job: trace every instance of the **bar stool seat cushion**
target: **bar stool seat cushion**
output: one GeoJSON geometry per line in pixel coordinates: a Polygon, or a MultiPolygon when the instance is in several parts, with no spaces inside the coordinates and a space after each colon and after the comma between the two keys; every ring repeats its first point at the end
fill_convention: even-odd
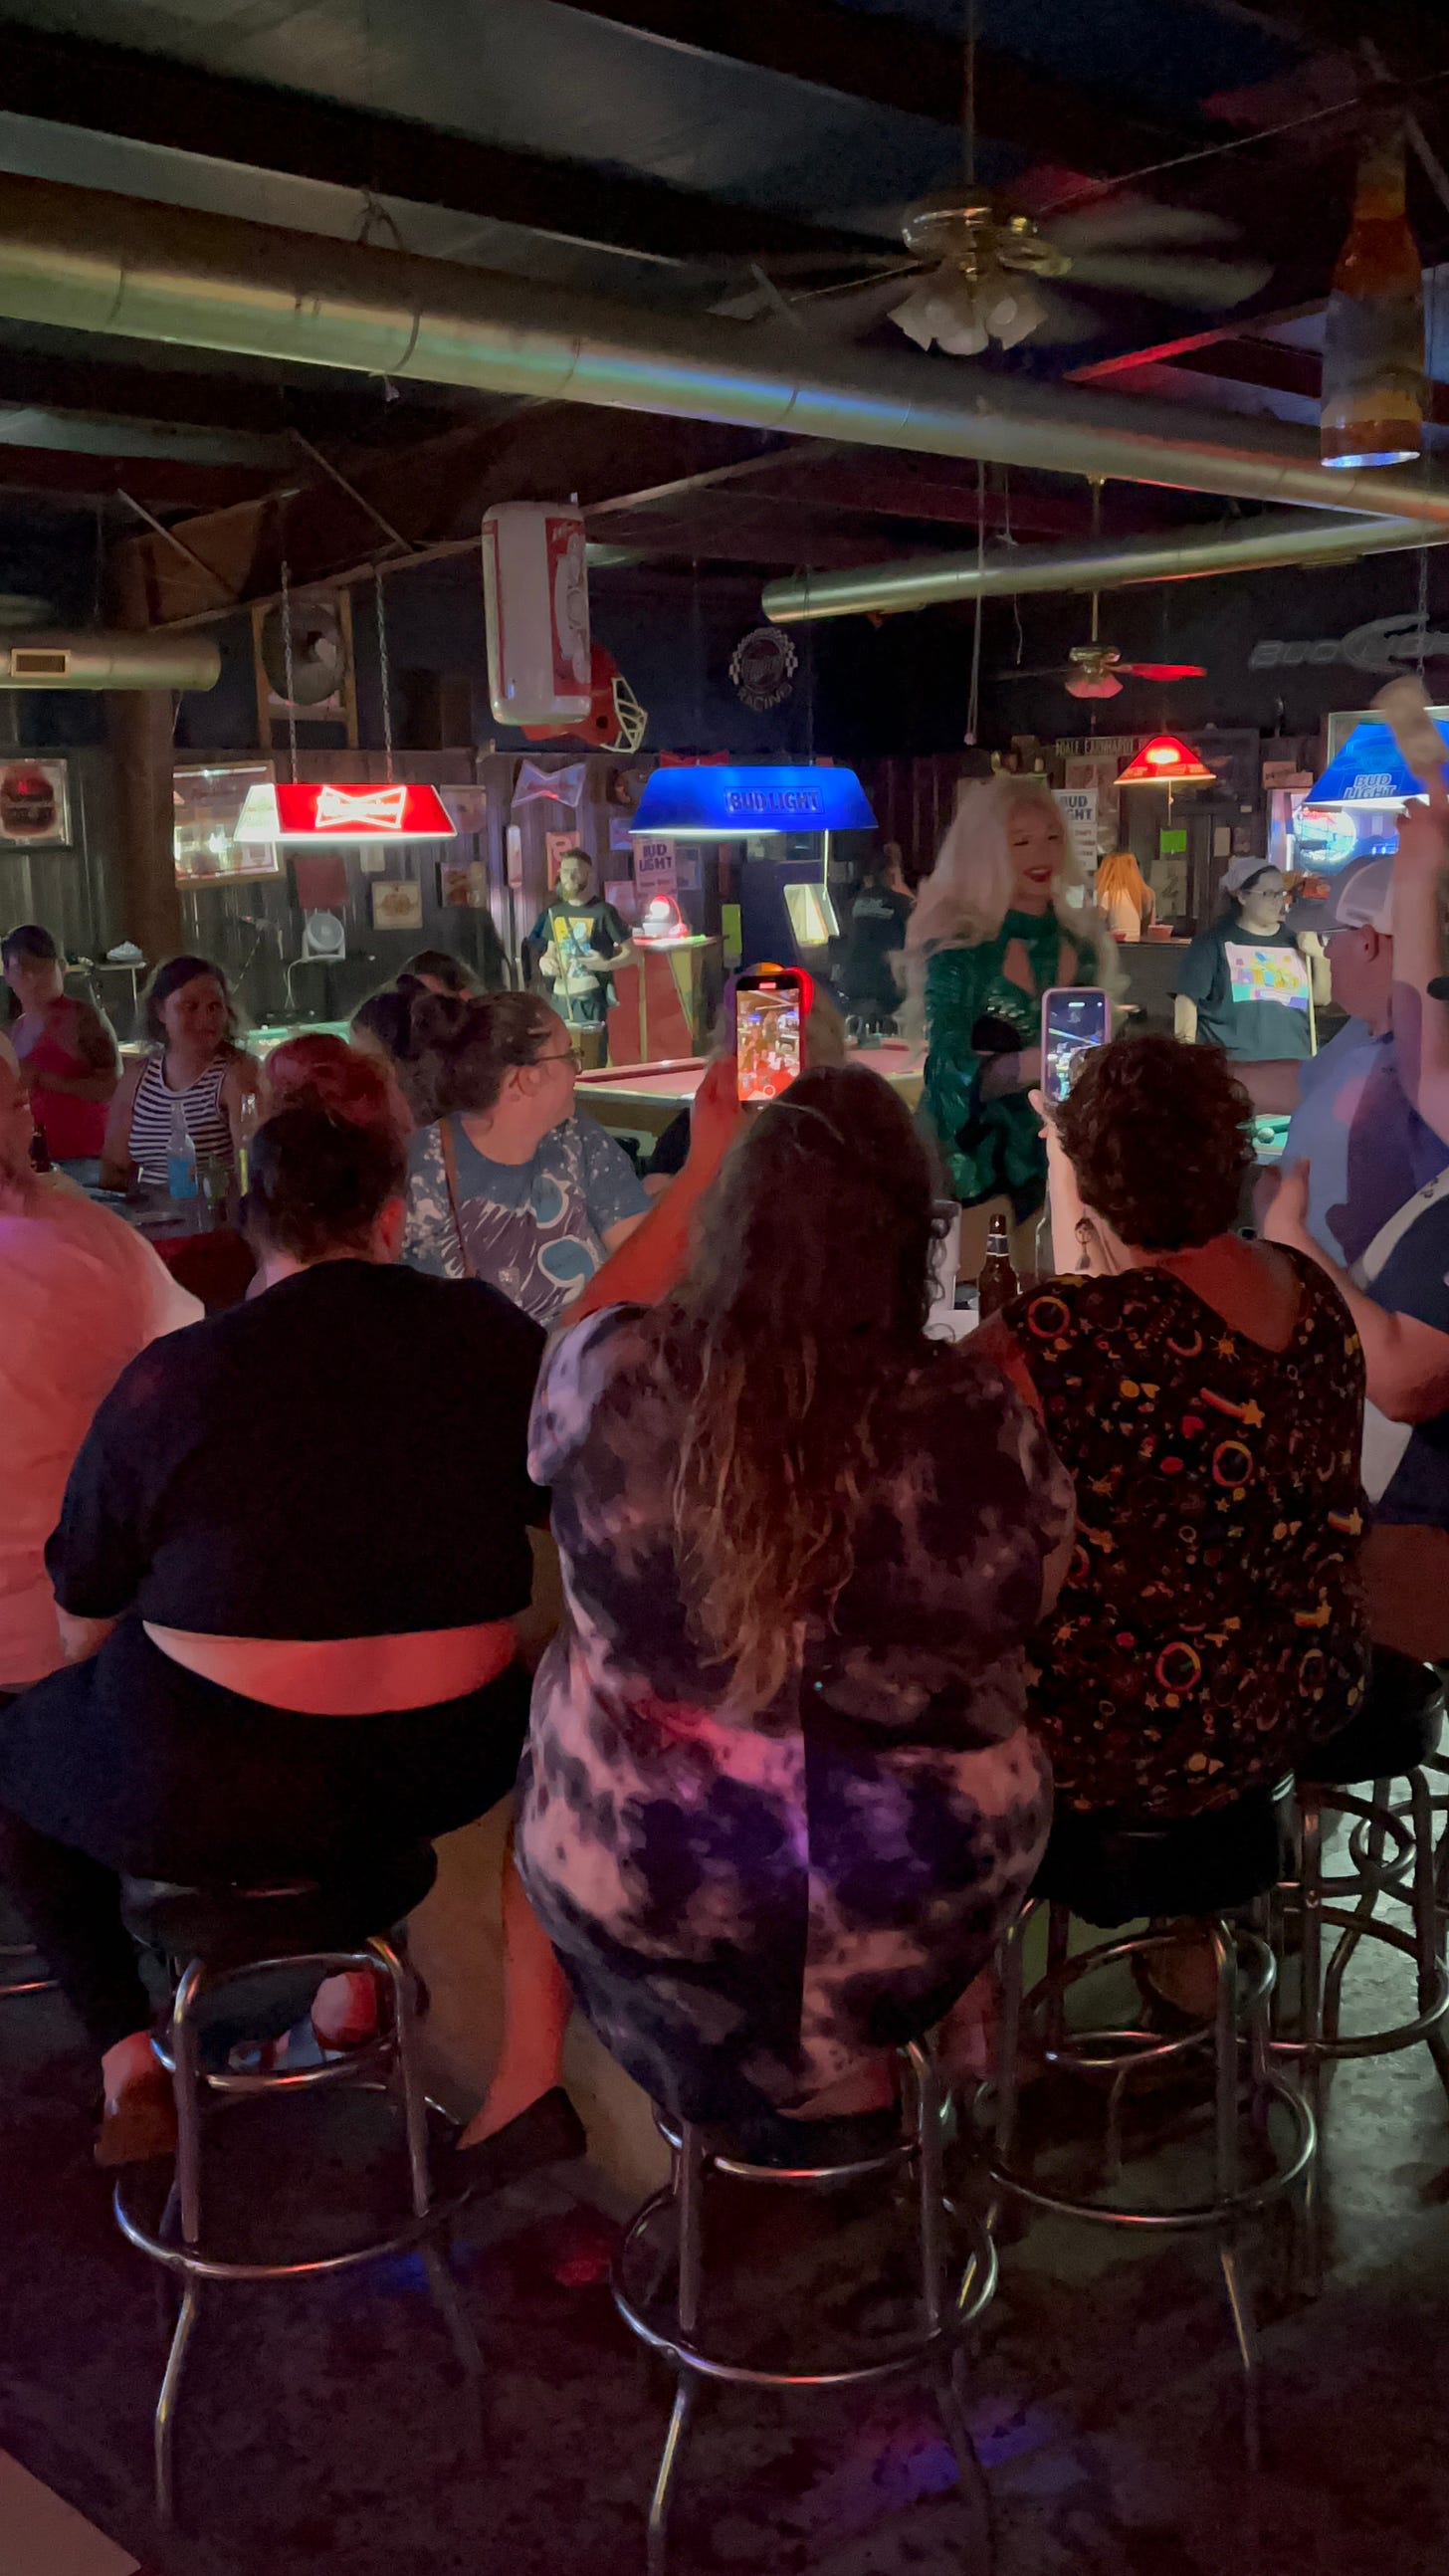
{"type": "Polygon", "coordinates": [[[136,1940],[179,1961],[201,1958],[214,1967],[243,1965],[252,1960],[351,1949],[402,1920],[426,1897],[436,1877],[437,1863],[432,1844],[421,1843],[395,1854],[378,1856],[327,1882],[297,1881],[268,1886],[219,1885],[198,1887],[130,1876],[122,1879],[122,1913],[128,1929],[136,1940]]]}
{"type": "Polygon", "coordinates": [[[1181,1819],[1135,1819],[1110,1811],[1058,1810],[1033,1891],[1035,1897],[1067,1906],[1078,1918],[1105,1930],[1143,1916],[1217,1914],[1248,1904],[1277,1884],[1281,1863],[1278,1809],[1273,1790],[1262,1788],[1229,1805],[1181,1819]]]}
{"type": "Polygon", "coordinates": [[[1443,1684],[1434,1667],[1388,1649],[1375,1647],[1370,1685],[1364,1704],[1347,1726],[1315,1749],[1298,1768],[1298,1776],[1307,1784],[1340,1784],[1402,1777],[1420,1766],[1434,1749],[1444,1709],[1443,1684]]]}

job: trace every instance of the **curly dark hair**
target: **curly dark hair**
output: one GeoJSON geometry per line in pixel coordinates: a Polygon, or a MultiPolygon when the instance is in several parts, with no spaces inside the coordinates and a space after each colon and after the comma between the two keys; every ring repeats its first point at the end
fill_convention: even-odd
{"type": "Polygon", "coordinates": [[[1250,1099],[1218,1048],[1186,1045],[1170,1037],[1146,1035],[1120,1038],[1088,1055],[1074,1087],[1056,1112],[1058,1134],[1075,1173],[1083,1204],[1106,1221],[1124,1244],[1144,1251],[1177,1251],[1203,1245],[1236,1224],[1245,1176],[1253,1164],[1250,1099]]]}

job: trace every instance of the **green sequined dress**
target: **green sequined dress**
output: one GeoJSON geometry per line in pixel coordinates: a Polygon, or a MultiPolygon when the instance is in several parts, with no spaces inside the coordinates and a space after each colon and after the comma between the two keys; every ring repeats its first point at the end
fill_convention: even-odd
{"type": "Polygon", "coordinates": [[[1087,986],[1100,982],[1099,956],[1091,942],[1065,929],[1056,916],[1010,911],[994,938],[974,946],[940,949],[928,960],[925,982],[927,1043],[922,1102],[933,1124],[955,1196],[966,1207],[1006,1194],[1018,1223],[1043,1203],[1047,1163],[1036,1116],[1024,1091],[983,1099],[980,1075],[993,1054],[1040,1045],[1040,994],[1063,979],[1087,986]],[[1013,940],[1024,947],[1035,987],[1034,997],[1004,975],[1004,960],[1013,940]],[[1062,949],[1075,956],[1075,972],[1062,978],[1062,949]]]}

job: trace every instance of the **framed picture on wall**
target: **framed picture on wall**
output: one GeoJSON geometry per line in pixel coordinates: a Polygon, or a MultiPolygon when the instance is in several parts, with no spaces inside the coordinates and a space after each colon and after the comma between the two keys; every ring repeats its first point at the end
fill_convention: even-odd
{"type": "Polygon", "coordinates": [[[237,839],[237,826],[249,789],[275,783],[272,763],[217,763],[173,770],[173,851],[177,883],[191,888],[282,876],[284,868],[281,846],[275,841],[237,839]]]}
{"type": "Polygon", "coordinates": [[[68,793],[68,770],[66,761],[14,756],[0,765],[0,845],[31,847],[65,845],[71,840],[68,793]]]}
{"type": "Polygon", "coordinates": [[[421,930],[423,923],[422,886],[414,880],[376,879],[371,886],[371,916],[373,929],[411,932],[421,930]]]}

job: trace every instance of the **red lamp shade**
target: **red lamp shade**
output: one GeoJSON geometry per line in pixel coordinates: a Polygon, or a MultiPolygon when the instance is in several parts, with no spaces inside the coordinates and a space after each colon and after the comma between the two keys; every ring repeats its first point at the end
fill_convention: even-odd
{"type": "Polygon", "coordinates": [[[1118,786],[1145,784],[1168,786],[1214,783],[1216,775],[1185,742],[1169,733],[1150,739],[1120,773],[1116,782],[1118,786]]]}

